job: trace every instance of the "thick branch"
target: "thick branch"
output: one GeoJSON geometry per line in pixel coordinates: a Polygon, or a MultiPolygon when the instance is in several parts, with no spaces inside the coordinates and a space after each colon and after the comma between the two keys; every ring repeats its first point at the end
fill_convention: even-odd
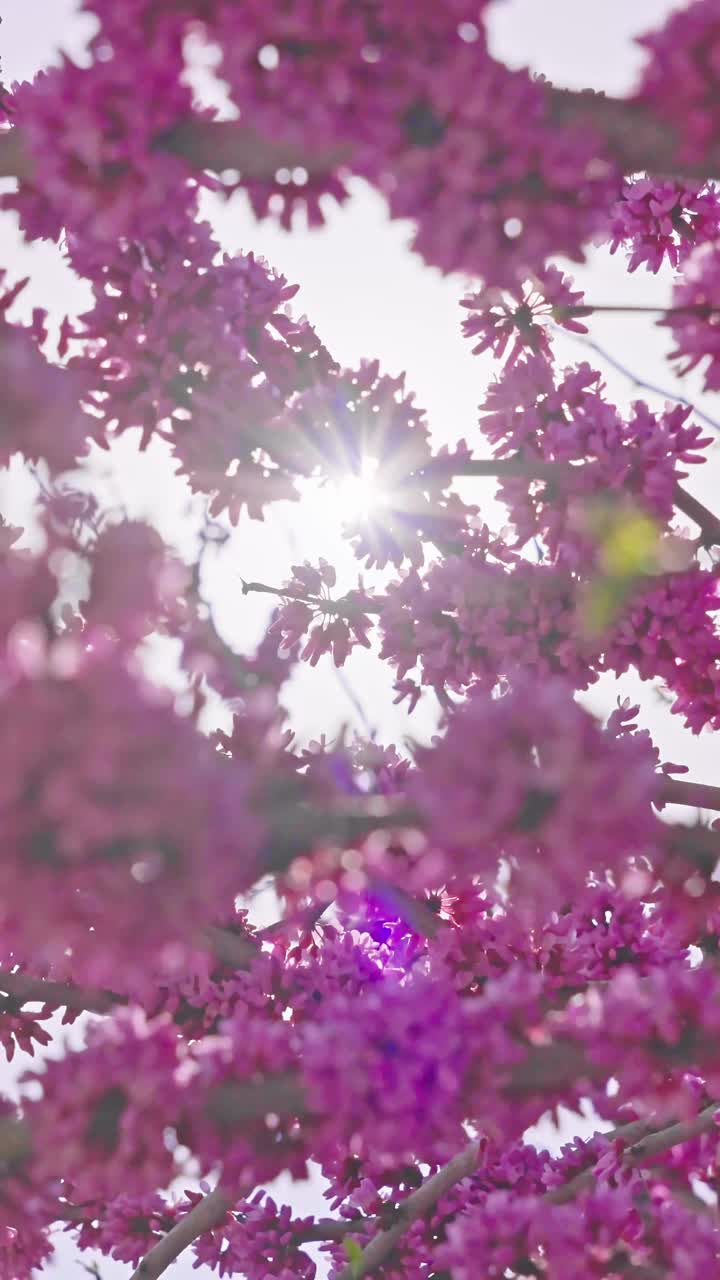
{"type": "Polygon", "coordinates": [[[581,92],[550,87],[549,92],[551,119],[560,126],[583,125],[590,128],[601,139],[608,154],[628,173],[646,171],[652,175],[705,179],[720,175],[720,145],[712,144],[701,162],[689,163],[683,156],[682,137],[664,118],[660,120],[646,104],[611,97],[588,90],[581,92]]]}
{"type": "Polygon", "coordinates": [[[22,972],[12,972],[0,969],[0,991],[22,1002],[40,1002],[55,1006],[61,1006],[81,1012],[106,1013],[114,1006],[127,1003],[127,998],[112,991],[77,987],[70,984],[32,976],[22,972]]]}
{"type": "Polygon", "coordinates": [[[18,127],[0,131],[0,178],[15,178],[22,180],[30,177],[32,167],[22,134],[18,127]]]}
{"type": "Polygon", "coordinates": [[[322,147],[264,136],[236,121],[212,121],[191,118],[157,140],[158,149],[167,150],[182,157],[195,167],[221,172],[236,169],[246,178],[259,179],[270,178],[280,169],[302,168],[311,176],[326,174],[349,162],[352,152],[350,144],[344,144],[322,147]]]}
{"type": "MultiPolygon", "coordinates": [[[[563,90],[548,86],[550,120],[559,126],[590,127],[599,140],[598,152],[619,164],[627,172],[645,171],[657,175],[671,175],[701,179],[720,175],[720,146],[713,143],[701,161],[690,164],[683,156],[681,136],[646,105],[589,91],[563,90]]],[[[351,142],[326,147],[263,136],[239,121],[212,121],[193,116],[155,139],[156,148],[184,157],[194,167],[221,173],[232,169],[251,179],[272,178],[279,169],[303,168],[310,176],[328,174],[343,165],[353,166],[353,151],[351,142]]],[[[0,177],[33,178],[33,163],[19,125],[0,132],[0,177]]]]}
{"type": "Polygon", "coordinates": [[[718,1113],[718,1102],[714,1101],[695,1116],[685,1121],[674,1123],[663,1129],[652,1132],[628,1147],[623,1158],[623,1163],[632,1166],[643,1163],[683,1143],[691,1140],[713,1129],[716,1125],[716,1117],[718,1113]]]}
{"type": "Polygon", "coordinates": [[[662,783],[661,802],[715,810],[720,810],[720,787],[707,784],[696,783],[675,778],[665,778],[662,783]]]}
{"type": "Polygon", "coordinates": [[[404,1201],[400,1207],[398,1221],[387,1230],[380,1233],[367,1245],[358,1259],[350,1263],[339,1272],[336,1280],[362,1280],[380,1266],[402,1238],[412,1222],[430,1212],[441,1198],[457,1183],[470,1175],[476,1167],[479,1151],[479,1143],[473,1141],[404,1201]]]}
{"type": "MultiPolygon", "coordinates": [[[[378,1234],[365,1248],[357,1261],[349,1263],[338,1276],[338,1280],[361,1280],[372,1273],[385,1260],[402,1238],[411,1222],[432,1210],[447,1190],[473,1172],[477,1159],[477,1144],[473,1143],[405,1201],[400,1209],[398,1221],[389,1229],[378,1234]]],[[[649,1120],[638,1120],[616,1129],[606,1135],[608,1140],[621,1139],[627,1147],[622,1161],[629,1166],[638,1165],[713,1128],[718,1104],[713,1102],[698,1115],[686,1121],[674,1123],[660,1130],[653,1130],[649,1120]]],[[[593,1185],[595,1180],[593,1167],[589,1167],[561,1186],[548,1191],[542,1198],[546,1204],[563,1204],[593,1185]]]]}
{"type": "Polygon", "coordinates": [[[141,1262],[133,1274],[130,1280],[156,1280],[198,1236],[211,1229],[218,1224],[233,1202],[224,1188],[217,1187],[191,1209],[149,1252],[141,1262]]]}

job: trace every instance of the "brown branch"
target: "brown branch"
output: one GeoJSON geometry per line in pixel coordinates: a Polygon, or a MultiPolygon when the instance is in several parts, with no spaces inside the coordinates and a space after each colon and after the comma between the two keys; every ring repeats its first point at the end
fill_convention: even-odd
{"type": "MultiPolygon", "coordinates": [[[[350,160],[350,147],[344,144],[326,148],[263,136],[236,121],[211,121],[191,117],[155,139],[154,148],[179,156],[194,168],[210,170],[219,173],[234,169],[249,179],[271,178],[281,169],[302,168],[311,176],[332,172],[350,160]]],[[[32,181],[36,174],[34,159],[26,143],[21,126],[16,126],[0,131],[0,178],[9,177],[32,181]]]]}
{"type": "Polygon", "coordinates": [[[476,1167],[479,1153],[479,1143],[474,1141],[469,1144],[445,1166],[432,1176],[403,1202],[398,1211],[398,1220],[388,1229],[374,1237],[355,1261],[349,1263],[338,1274],[335,1280],[361,1280],[379,1267],[399,1242],[412,1222],[428,1213],[436,1204],[454,1185],[470,1175],[476,1167]]]}
{"type": "Polygon", "coordinates": [[[684,882],[688,876],[688,866],[709,880],[720,860],[720,833],[701,824],[686,826],[682,824],[662,824],[665,830],[658,834],[664,837],[665,861],[660,869],[664,883],[674,885],[684,882]]]}
{"type": "Polygon", "coordinates": [[[207,1112],[211,1120],[226,1131],[241,1126],[246,1122],[269,1113],[284,1117],[307,1116],[311,1110],[300,1080],[291,1071],[268,1075],[246,1083],[227,1083],[214,1088],[207,1102],[207,1112]]]}
{"type": "Polygon", "coordinates": [[[114,1006],[128,1003],[127,997],[108,990],[75,987],[71,984],[32,976],[22,972],[12,972],[0,969],[0,991],[22,1002],[39,1002],[75,1010],[79,1012],[106,1013],[114,1006]]]}
{"type": "Polygon", "coordinates": [[[210,949],[221,963],[236,969],[247,969],[253,960],[261,954],[260,940],[244,934],[235,932],[231,929],[213,925],[209,925],[204,928],[201,935],[203,943],[210,949]]]}
{"type": "Polygon", "coordinates": [[[196,1238],[218,1224],[231,1206],[233,1202],[224,1188],[217,1187],[187,1213],[148,1253],[140,1263],[132,1275],[131,1280],[157,1280],[163,1273],[196,1238]]]}
{"type": "Polygon", "coordinates": [[[675,506],[701,529],[701,544],[707,548],[720,545],[720,518],[708,509],[696,498],[683,489],[680,485],[676,484],[673,497],[675,506]]]}
{"type": "Polygon", "coordinates": [[[377,830],[409,828],[417,829],[419,822],[416,810],[400,808],[378,796],[370,804],[364,803],[355,807],[347,806],[343,810],[326,811],[299,804],[285,809],[281,807],[273,814],[271,832],[262,853],[263,868],[268,874],[288,867],[295,857],[304,854],[313,843],[324,842],[350,847],[377,830]]]}
{"type": "Polygon", "coordinates": [[[607,150],[607,154],[628,173],[644,171],[656,176],[675,176],[702,180],[716,177],[720,172],[720,146],[712,144],[701,161],[689,163],[683,155],[682,135],[670,125],[666,118],[658,118],[649,106],[642,103],[612,97],[589,90],[580,92],[548,86],[551,120],[560,126],[583,126],[591,128],[607,150]]]}
{"type": "MultiPolygon", "coordinates": [[[[654,174],[702,179],[720,175],[720,146],[713,144],[700,162],[688,163],[682,153],[682,136],[665,119],[658,118],[647,105],[590,91],[579,92],[547,86],[550,122],[562,127],[591,128],[598,139],[598,160],[606,156],[628,173],[644,171],[654,174]]],[[[155,147],[182,157],[193,167],[221,173],[232,169],[251,179],[271,178],[281,169],[303,168],[311,177],[326,174],[342,166],[352,167],[353,149],[349,142],[321,148],[302,142],[260,135],[249,126],[235,120],[213,121],[192,116],[156,138],[155,147]]],[[[32,178],[34,165],[20,127],[16,125],[0,132],[0,177],[32,178]]]]}
{"type": "Polygon", "coordinates": [[[718,1102],[714,1101],[695,1116],[685,1121],[677,1122],[647,1135],[628,1147],[623,1157],[623,1163],[634,1166],[644,1163],[674,1147],[697,1137],[713,1129],[716,1124],[715,1118],[718,1112],[718,1102]]]}
{"type": "Polygon", "coordinates": [[[535,457],[516,454],[506,458],[464,459],[455,456],[442,454],[434,458],[422,471],[417,473],[421,477],[447,477],[448,480],[458,478],[512,478],[516,477],[528,480],[547,480],[570,475],[581,466],[587,466],[593,463],[584,463],[574,467],[570,463],[548,461],[535,457]]]}
{"type": "Polygon", "coordinates": [[[658,804],[675,804],[714,810],[720,810],[720,787],[709,784],[696,783],[677,778],[666,777],[662,781],[661,792],[658,804]]]}
{"type": "Polygon", "coordinates": [[[16,127],[0,130],[0,178],[15,178],[21,180],[31,177],[32,166],[21,131],[16,127]]]}
{"type": "MultiPolygon", "coordinates": [[[[445,475],[449,478],[522,478],[528,480],[548,480],[558,477],[570,478],[575,471],[596,465],[592,460],[575,464],[549,461],[539,458],[516,454],[506,458],[468,459],[439,455],[418,475],[439,476],[445,475]]],[[[720,518],[704,506],[702,502],[686,491],[680,484],[676,483],[673,494],[674,506],[700,527],[702,545],[708,548],[720,544],[720,518]]]]}
{"type": "Polygon", "coordinates": [[[342,1241],[350,1235],[355,1235],[377,1229],[381,1224],[381,1218],[376,1215],[371,1216],[341,1219],[321,1219],[302,1228],[295,1237],[296,1242],[300,1244],[329,1241],[342,1241]]]}
{"type": "Polygon", "coordinates": [[[325,175],[350,162],[352,151],[349,143],[323,147],[265,136],[233,120],[213,121],[194,118],[183,122],[157,140],[158,149],[166,150],[183,158],[195,167],[220,172],[237,169],[245,178],[257,179],[270,178],[280,169],[303,168],[309,176],[325,175]]]}

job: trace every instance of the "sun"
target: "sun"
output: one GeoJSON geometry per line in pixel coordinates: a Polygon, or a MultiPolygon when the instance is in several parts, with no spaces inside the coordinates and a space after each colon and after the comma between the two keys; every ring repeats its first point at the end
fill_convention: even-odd
{"type": "Polygon", "coordinates": [[[380,498],[376,476],[378,465],[375,459],[367,458],[363,460],[359,472],[337,477],[324,483],[317,495],[317,499],[328,517],[339,526],[346,523],[352,524],[369,519],[379,504],[380,498]]]}
{"type": "Polygon", "coordinates": [[[333,498],[343,519],[350,522],[367,519],[372,513],[378,502],[378,492],[376,482],[377,464],[372,460],[364,460],[360,473],[345,476],[332,483],[335,493],[333,498]]]}

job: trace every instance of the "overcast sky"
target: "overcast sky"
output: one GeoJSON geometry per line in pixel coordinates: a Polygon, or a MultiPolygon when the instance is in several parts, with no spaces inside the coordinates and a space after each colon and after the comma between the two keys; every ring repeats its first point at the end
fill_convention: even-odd
{"type": "MultiPolygon", "coordinates": [[[[255,224],[241,195],[226,204],[210,199],[206,206],[225,249],[259,252],[301,288],[297,303],[308,315],[336,357],[347,364],[377,356],[388,373],[407,372],[408,385],[426,409],[437,443],[477,439],[476,409],[493,364],[472,357],[459,329],[462,282],[425,268],[407,249],[407,227],[388,223],[381,199],[360,185],[347,208],[333,211],[324,230],[288,235],[268,224],[255,224]]],[[[642,57],[630,37],[660,23],[673,6],[666,0],[608,0],[593,5],[572,0],[499,0],[489,13],[493,51],[512,65],[528,65],[564,86],[601,88],[619,95],[629,90],[642,57]]],[[[272,520],[243,523],[214,567],[212,588],[220,621],[229,640],[248,648],[260,632],[267,603],[240,595],[239,575],[278,583],[298,557],[337,559],[345,574],[358,571],[337,535],[336,511],[317,503],[294,509],[287,504],[272,520]]],[[[295,722],[308,737],[346,722],[374,727],[385,742],[432,730],[435,710],[429,705],[412,720],[390,703],[391,678],[373,655],[353,654],[340,680],[328,659],[295,677],[289,698],[295,722]]],[[[1,4],[0,57],[5,82],[28,77],[57,58],[60,47],[79,58],[92,24],[78,16],[73,0],[8,0],[1,4]]],[[[170,482],[158,456],[137,457],[128,444],[118,452],[113,491],[135,515],[151,515],[166,536],[182,545],[185,493],[170,482]]],[[[29,271],[33,278],[26,302],[63,310],[81,309],[86,294],[69,275],[54,246],[21,247],[12,217],[0,218],[0,262],[14,278],[29,271]]],[[[642,377],[670,389],[677,386],[663,358],[668,338],[645,319],[596,317],[591,335],[642,377]]],[[[656,303],[667,298],[669,281],[640,272],[631,277],[603,250],[575,274],[590,299],[600,302],[656,303]]],[[[644,691],[643,714],[666,758],[691,762],[693,779],[712,780],[706,737],[691,738],[644,691]]],[[[13,502],[21,506],[24,490],[16,474],[12,486],[0,481],[0,508],[12,518],[13,502]]],[[[605,681],[591,701],[606,707],[619,691],[636,691],[637,681],[605,681]]],[[[627,381],[603,366],[612,395],[623,404],[639,394],[627,381]]],[[[81,1265],[63,1244],[55,1275],[82,1278],[81,1265]]],[[[293,1199],[307,1211],[318,1202],[314,1187],[295,1187],[293,1199]]],[[[102,1277],[128,1276],[129,1268],[101,1260],[102,1277]]],[[[588,355],[567,340],[560,349],[569,362],[588,355]]],[[[178,1280],[195,1274],[186,1258],[172,1273],[178,1280]]],[[[713,494],[709,478],[693,485],[698,494],[713,494]]],[[[706,399],[705,411],[720,418],[720,405],[706,399]]]]}

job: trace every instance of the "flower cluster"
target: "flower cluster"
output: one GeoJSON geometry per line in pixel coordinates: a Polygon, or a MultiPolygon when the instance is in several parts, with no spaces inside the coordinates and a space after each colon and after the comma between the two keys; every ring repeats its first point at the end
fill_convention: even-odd
{"type": "Polygon", "coordinates": [[[541,537],[552,559],[586,571],[597,559],[599,519],[610,504],[646,513],[665,524],[672,519],[677,482],[688,474],[683,467],[703,462],[703,452],[712,441],[690,419],[691,409],[679,404],[655,414],[642,400],[634,403],[627,418],[604,397],[600,374],[585,363],[557,374],[538,354],[506,370],[489,388],[481,409],[481,426],[500,459],[513,460],[505,475],[501,462],[499,496],[509,508],[519,545],[541,537]]]}
{"type": "Polygon", "coordinates": [[[13,127],[22,131],[29,171],[17,193],[4,194],[1,207],[17,210],[26,237],[58,239],[63,230],[109,248],[122,236],[143,237],[154,229],[166,227],[169,207],[176,224],[196,207],[197,185],[183,161],[166,148],[157,148],[156,141],[192,114],[192,95],[181,79],[183,63],[177,40],[172,48],[160,35],[150,46],[127,26],[120,44],[98,38],[90,67],[79,67],[66,57],[61,66],[39,74],[34,81],[16,86],[9,103],[13,127]],[[143,94],[136,93],[137,80],[143,80],[143,94]]]}
{"type": "Polygon", "coordinates": [[[313,1226],[314,1219],[294,1219],[288,1206],[278,1207],[272,1198],[259,1191],[250,1199],[235,1205],[232,1214],[228,1214],[220,1225],[196,1242],[194,1248],[198,1265],[212,1266],[220,1276],[241,1274],[252,1280],[297,1280],[315,1280],[316,1265],[299,1245],[303,1238],[303,1230],[313,1226]]]}
{"type": "Polygon", "coordinates": [[[481,354],[489,350],[500,361],[504,356],[511,367],[525,350],[550,356],[550,337],[547,327],[548,321],[577,333],[587,333],[587,327],[574,317],[584,313],[582,292],[571,288],[571,281],[552,265],[538,273],[530,285],[505,292],[488,287],[463,299],[461,305],[472,313],[463,320],[463,335],[477,341],[472,354],[481,354]],[[506,357],[506,351],[512,338],[512,345],[506,357]]]}
{"type": "Polygon", "coordinates": [[[625,181],[621,200],[614,206],[610,221],[611,237],[610,252],[614,253],[622,245],[628,252],[628,271],[633,272],[643,264],[655,274],[665,262],[675,268],[684,263],[696,244],[715,239],[720,231],[720,203],[715,187],[704,188],[698,183],[683,183],[669,180],[657,182],[645,176],[625,181]]]}
{"type": "Polygon", "coordinates": [[[519,666],[539,676],[566,675],[581,689],[597,678],[577,643],[574,584],[568,575],[552,566],[517,559],[510,567],[494,562],[481,551],[461,556],[450,555],[434,563],[423,578],[412,572],[390,587],[383,601],[380,624],[382,636],[381,656],[395,665],[399,679],[396,687],[401,698],[413,694],[415,677],[434,690],[445,706],[449,695],[477,688],[491,689],[501,677],[519,666]]]}
{"type": "Polygon", "coordinates": [[[283,646],[288,649],[295,647],[309,628],[308,638],[301,656],[315,665],[323,653],[331,651],[336,665],[341,666],[352,648],[358,644],[368,649],[370,645],[367,633],[371,623],[365,611],[369,602],[361,590],[351,591],[336,600],[329,594],[336,582],[335,570],[322,558],[317,569],[307,563],[293,567],[291,580],[281,588],[280,593],[287,601],[278,612],[271,629],[280,635],[283,646]]]}
{"type": "Polygon", "coordinates": [[[583,335],[594,309],[552,258],[582,262],[588,243],[626,251],[629,266],[678,271],[669,315],[678,367],[720,387],[720,202],[711,178],[718,121],[719,0],[695,0],[644,41],[648,64],[631,101],[560,90],[491,56],[484,0],[127,0],[83,0],[96,24],[82,66],[66,57],[0,103],[0,173],[19,180],[0,197],[29,240],[50,237],[88,291],[82,314],[59,318],[26,306],[25,283],[0,282],[1,466],[29,473],[23,530],[0,514],[0,1044],[7,1060],[35,1059],[14,1103],[0,1098],[0,1278],[27,1280],[51,1258],[53,1230],[154,1278],[189,1245],[196,1265],[249,1280],[312,1280],[329,1265],[337,1280],[469,1280],[478,1277],[702,1280],[718,1272],[720,1232],[707,1206],[720,1186],[720,887],[720,822],[672,823],[670,805],[720,810],[720,790],[664,760],[627,699],[602,724],[576,695],[626,672],[661,683],[691,732],[720,730],[720,640],[716,621],[720,520],[682,486],[710,444],[687,404],[610,403],[598,368],[554,363],[555,331],[583,335]],[[344,368],[294,309],[298,289],[251,252],[223,253],[201,188],[244,192],[257,216],[319,224],[359,177],[380,193],[426,264],[467,275],[463,330],[477,354],[504,366],[482,392],[478,429],[440,450],[403,377],[366,358],[344,368]],[[365,574],[349,590],[329,559],[301,560],[269,582],[238,580],[236,605],[273,598],[254,655],[220,609],[211,555],[232,555],[240,522],[349,478],[373,484],[368,511],[342,528],[365,574]],[[400,703],[433,693],[443,715],[429,742],[297,736],[280,698],[297,660],[343,662],[375,639],[400,703]],[[188,495],[187,526],[163,539],[137,503],[110,508],[104,467],[135,447],[165,465],[188,495]],[[261,1189],[281,1175],[300,1179],[322,1171],[324,1211],[301,1217],[261,1189]],[[469,485],[491,478],[510,521],[499,533],[484,522],[469,485]],[[543,1151],[536,1125],[562,1139],[593,1107],[598,1132],[543,1151]],[[199,52],[227,89],[223,110],[204,107],[199,52]],[[177,1199],[177,1178],[204,1181],[177,1199]]]}
{"type": "Polygon", "coordinates": [[[615,738],[605,733],[574,700],[569,686],[514,677],[512,690],[500,698],[475,694],[451,716],[444,738],[418,753],[418,772],[407,788],[422,815],[429,838],[446,853],[449,873],[468,867],[494,884],[500,856],[510,864],[512,901],[542,911],[573,902],[591,869],[600,876],[609,868],[620,873],[630,857],[649,853],[655,836],[651,805],[656,792],[655,759],[651,744],[633,735],[615,738]],[[587,830],[586,813],[594,813],[593,830],[587,830]],[[581,842],[585,854],[580,861],[576,852],[581,842]]]}
{"type": "MultiPolygon", "coordinates": [[[[30,326],[8,322],[6,314],[28,281],[24,280],[0,296],[0,372],[3,388],[3,436],[0,460],[5,468],[16,453],[33,463],[44,460],[53,471],[58,472],[74,468],[85,453],[87,438],[95,434],[96,426],[79,405],[86,390],[82,377],[52,365],[43,354],[41,347],[47,337],[45,313],[36,309],[30,326]]],[[[0,282],[5,274],[0,271],[0,282]]]]}
{"type": "Polygon", "coordinates": [[[717,65],[720,24],[715,0],[693,0],[690,4],[676,11],[671,11],[666,23],[657,31],[645,35],[639,40],[648,53],[648,59],[636,92],[637,101],[652,105],[657,115],[680,134],[683,158],[692,161],[701,157],[716,136],[718,119],[717,92],[718,80],[717,65]]]}
{"type": "Polygon", "coordinates": [[[85,378],[89,403],[104,424],[108,438],[136,427],[144,448],[155,435],[167,440],[192,488],[212,496],[212,515],[227,511],[235,523],[244,507],[259,517],[268,501],[296,496],[287,467],[291,459],[300,475],[313,468],[312,460],[299,463],[281,416],[290,395],[329,373],[333,363],[307,322],[292,319],[286,306],[297,290],[251,254],[216,260],[220,252],[206,224],[194,224],[190,239],[162,232],[145,248],[132,244],[114,253],[103,272],[96,275],[94,307],[64,331],[64,343],[71,348],[70,367],[85,378]]]}
{"type": "Polygon", "coordinates": [[[197,940],[191,929],[221,913],[230,895],[255,879],[262,826],[246,812],[240,827],[235,821],[244,787],[240,771],[227,769],[203,736],[154,690],[133,678],[120,661],[85,662],[77,673],[24,675],[5,685],[0,703],[0,737],[9,756],[2,789],[2,807],[6,837],[2,862],[2,925],[6,943],[91,983],[105,984],[147,977],[148,967],[172,966],[197,940]],[[32,914],[24,909],[29,894],[34,902],[32,914]]]}
{"type": "Polygon", "coordinates": [[[675,346],[670,356],[679,362],[680,373],[685,374],[697,368],[703,370],[705,390],[716,391],[720,386],[720,347],[718,317],[720,313],[720,250],[715,242],[704,242],[693,252],[673,290],[673,306],[663,322],[671,329],[675,346]]]}

